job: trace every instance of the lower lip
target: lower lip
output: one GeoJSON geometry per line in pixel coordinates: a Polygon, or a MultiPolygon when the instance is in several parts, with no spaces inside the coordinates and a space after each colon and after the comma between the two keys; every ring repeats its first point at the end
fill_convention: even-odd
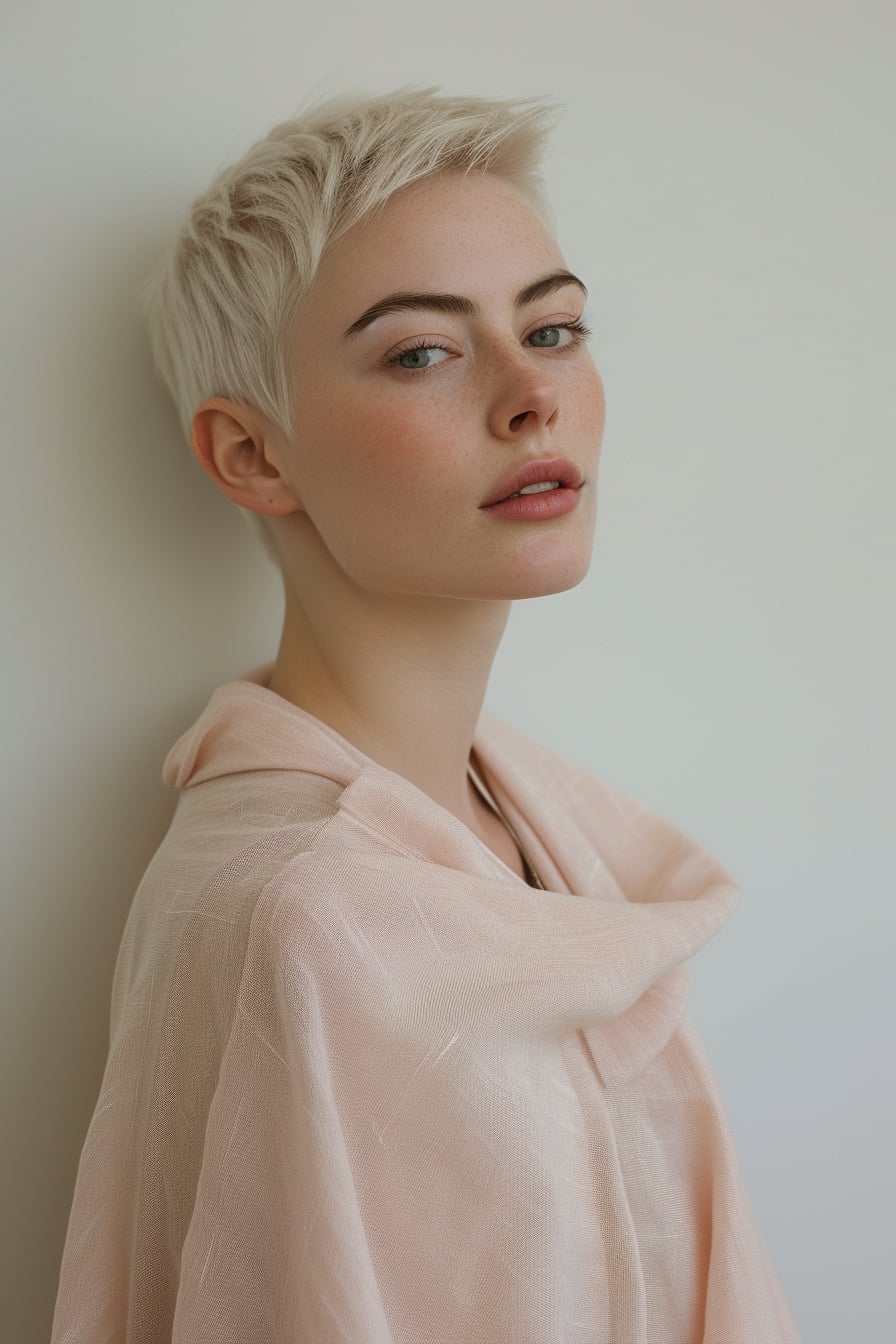
{"type": "Polygon", "coordinates": [[[568,513],[575,508],[582,486],[575,489],[562,487],[526,495],[521,495],[484,507],[482,511],[513,520],[541,520],[556,517],[568,513]]]}

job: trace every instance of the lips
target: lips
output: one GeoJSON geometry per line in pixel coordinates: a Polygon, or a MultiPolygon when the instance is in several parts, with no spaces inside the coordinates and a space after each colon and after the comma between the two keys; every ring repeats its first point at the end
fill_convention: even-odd
{"type": "Polygon", "coordinates": [[[582,474],[572,461],[563,456],[529,461],[519,466],[497,484],[489,498],[479,507],[486,507],[503,501],[527,486],[546,481],[558,481],[561,488],[579,489],[584,479],[582,474]]]}

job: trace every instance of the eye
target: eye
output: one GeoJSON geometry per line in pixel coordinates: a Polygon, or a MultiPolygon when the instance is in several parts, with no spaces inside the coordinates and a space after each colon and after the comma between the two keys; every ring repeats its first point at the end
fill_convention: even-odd
{"type": "Polygon", "coordinates": [[[529,341],[535,340],[535,348],[567,348],[579,344],[591,335],[591,329],[580,320],[572,322],[551,325],[540,328],[530,334],[529,341]],[[563,331],[569,332],[569,340],[561,341],[560,336],[563,331]],[[547,338],[542,342],[536,338],[547,338]]]}
{"type": "Polygon", "coordinates": [[[432,358],[433,354],[439,351],[447,356],[448,354],[444,347],[422,340],[415,344],[398,351],[387,359],[387,364],[411,371],[423,370],[443,361],[432,358]]]}

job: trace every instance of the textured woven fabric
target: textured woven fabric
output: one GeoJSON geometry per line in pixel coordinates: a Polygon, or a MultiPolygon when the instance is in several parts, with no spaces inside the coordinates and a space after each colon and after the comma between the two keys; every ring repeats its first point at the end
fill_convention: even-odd
{"type": "Polygon", "coordinates": [[[122,938],[112,986],[110,1048],[100,1094],[81,1155],[61,1269],[51,1344],[684,1344],[791,1344],[800,1340],[748,1199],[721,1096],[687,1011],[689,959],[731,916],[739,891],[720,864],[677,827],[503,720],[483,710],[473,744],[487,786],[524,842],[549,890],[531,889],[464,825],[410,782],[371,760],[329,726],[268,689],[269,663],[217,689],[202,714],[167,754],[162,777],[181,792],[171,825],[137,889],[122,938]]]}

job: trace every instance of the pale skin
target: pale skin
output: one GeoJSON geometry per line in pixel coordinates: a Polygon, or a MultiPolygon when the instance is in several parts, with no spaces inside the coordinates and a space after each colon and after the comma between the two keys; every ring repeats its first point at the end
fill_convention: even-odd
{"type": "Polygon", "coordinates": [[[311,291],[298,312],[291,358],[297,385],[295,438],[291,441],[255,407],[221,397],[210,398],[195,411],[191,440],[196,457],[228,499],[268,516],[281,559],[285,601],[283,629],[269,689],[329,724],[373,760],[405,777],[468,827],[517,872],[524,872],[515,843],[467,777],[467,764],[490,673],[514,600],[565,591],[582,581],[590,565],[596,517],[596,479],[605,419],[604,386],[587,344],[561,325],[582,318],[586,295],[572,280],[520,308],[513,301],[531,283],[568,267],[554,239],[522,192],[490,173],[438,173],[394,194],[380,215],[361,222],[325,255],[311,291]],[[510,522],[480,509],[506,474],[523,461],[557,454],[570,458],[586,477],[575,510],[552,519],[510,522]],[[358,316],[389,294],[421,292],[467,296],[479,307],[475,316],[424,309],[388,313],[346,337],[358,316]],[[426,349],[393,362],[413,345],[426,349]]]}

